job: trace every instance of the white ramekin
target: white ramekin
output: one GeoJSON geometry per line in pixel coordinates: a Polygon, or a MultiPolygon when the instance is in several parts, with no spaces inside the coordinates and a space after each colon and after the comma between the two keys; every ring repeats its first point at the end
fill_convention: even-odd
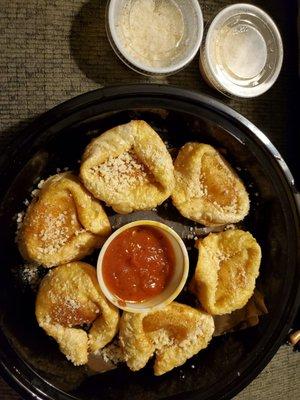
{"type": "Polygon", "coordinates": [[[200,47],[203,35],[203,15],[198,0],[189,0],[183,1],[177,0],[173,0],[181,10],[183,16],[184,24],[186,31],[183,43],[184,43],[183,50],[180,55],[171,65],[163,67],[155,67],[149,66],[135,59],[123,46],[116,28],[117,17],[122,5],[129,0],[110,0],[107,5],[106,18],[106,30],[109,41],[113,49],[119,58],[129,67],[139,73],[152,76],[155,75],[161,76],[174,74],[182,69],[192,61],[200,47]]]}
{"type": "Polygon", "coordinates": [[[147,312],[154,309],[166,306],[176,298],[182,290],[188,277],[189,265],[189,260],[187,250],[182,240],[177,233],[166,225],[156,221],[144,220],[140,220],[129,223],[123,226],[114,232],[108,239],[103,246],[98,257],[97,268],[97,276],[100,287],[107,299],[117,307],[128,312],[139,313],[147,312]],[[113,294],[106,285],[103,277],[102,266],[103,258],[108,247],[113,240],[121,233],[132,227],[141,226],[146,226],[144,225],[153,227],[163,232],[164,234],[169,240],[173,248],[175,256],[175,263],[173,277],[162,293],[146,301],[140,302],[123,301],[113,294]]]}

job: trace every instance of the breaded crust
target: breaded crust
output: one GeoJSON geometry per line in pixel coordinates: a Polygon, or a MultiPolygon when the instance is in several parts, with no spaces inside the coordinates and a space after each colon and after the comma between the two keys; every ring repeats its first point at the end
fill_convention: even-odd
{"type": "Polygon", "coordinates": [[[246,190],[242,182],[237,175],[221,155],[210,145],[198,143],[187,143],[181,148],[177,157],[174,163],[175,171],[175,188],[172,195],[172,201],[175,206],[183,216],[204,225],[211,226],[221,225],[229,223],[235,223],[244,219],[249,211],[249,198],[246,190]]]}
{"type": "Polygon", "coordinates": [[[88,354],[102,348],[111,341],[117,332],[119,319],[119,314],[117,308],[107,301],[100,289],[97,281],[96,270],[91,265],[81,262],[74,262],[57,267],[49,271],[42,281],[40,285],[36,300],[36,316],[39,326],[45,330],[47,334],[55,339],[59,345],[60,349],[70,361],[77,365],[81,365],[87,363],[88,359],[88,354]],[[88,332],[81,328],[85,325],[91,325],[88,332]]]}
{"type": "Polygon", "coordinates": [[[18,236],[18,243],[20,252],[25,259],[32,262],[36,262],[45,266],[50,267],[80,259],[89,254],[96,248],[101,246],[111,231],[109,220],[104,210],[97,200],[87,191],[75,176],[70,173],[62,173],[51,177],[45,182],[38,195],[28,207],[23,223],[18,236]]]}
{"type": "Polygon", "coordinates": [[[191,288],[198,298],[205,310],[212,315],[219,315],[231,313],[233,311],[244,307],[253,294],[255,287],[256,278],[258,277],[261,258],[261,250],[259,245],[253,236],[248,232],[240,230],[228,230],[223,232],[210,234],[202,240],[197,241],[196,246],[199,251],[199,255],[194,277],[191,284],[191,288]]]}
{"type": "Polygon", "coordinates": [[[161,375],[185,363],[190,358],[201,350],[206,348],[212,336],[214,329],[214,325],[213,318],[204,312],[182,304],[173,302],[162,309],[142,314],[136,314],[124,312],[120,321],[120,339],[128,367],[134,371],[139,370],[145,366],[151,356],[155,354],[154,371],[154,375],[161,375]]]}
{"type": "Polygon", "coordinates": [[[117,212],[124,214],[137,210],[145,210],[153,208],[160,204],[171,195],[174,187],[174,169],[171,157],[165,145],[157,133],[144,121],[135,120],[126,124],[115,127],[107,131],[90,143],[85,150],[81,163],[80,176],[86,188],[97,198],[103,201],[117,212]]]}

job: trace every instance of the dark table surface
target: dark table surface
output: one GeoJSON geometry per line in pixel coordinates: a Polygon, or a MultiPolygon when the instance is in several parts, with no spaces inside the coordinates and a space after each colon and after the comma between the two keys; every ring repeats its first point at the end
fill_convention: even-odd
{"type": "MultiPolygon", "coordinates": [[[[285,53],[282,71],[277,82],[267,93],[256,99],[246,100],[236,100],[226,98],[206,85],[199,73],[197,57],[186,69],[177,74],[160,80],[139,75],[126,68],[115,56],[106,39],[104,20],[105,1],[97,0],[50,0],[2,0],[0,12],[0,80],[1,84],[0,101],[0,146],[5,146],[19,130],[26,126],[36,116],[67,99],[92,89],[114,84],[145,82],[158,82],[186,87],[209,94],[221,100],[243,114],[267,134],[286,160],[296,177],[300,177],[296,162],[299,155],[299,129],[296,124],[299,111],[299,107],[296,101],[298,94],[297,0],[247,1],[262,7],[273,17],[282,33],[285,53]]],[[[300,369],[299,354],[292,352],[291,348],[283,345],[271,362],[255,381],[236,398],[242,400],[253,400],[276,399],[296,400],[300,392],[300,369]]],[[[237,2],[229,0],[200,0],[206,23],[222,7],[237,2]]],[[[0,399],[11,400],[20,398],[16,393],[0,380],[0,399]]]]}

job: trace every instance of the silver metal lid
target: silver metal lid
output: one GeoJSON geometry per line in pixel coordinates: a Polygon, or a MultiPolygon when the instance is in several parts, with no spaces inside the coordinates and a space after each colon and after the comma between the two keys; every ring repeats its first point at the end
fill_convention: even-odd
{"type": "Polygon", "coordinates": [[[207,31],[206,38],[202,46],[200,55],[201,69],[210,84],[225,94],[248,98],[260,95],[269,89],[275,82],[281,69],[283,58],[283,47],[281,37],[277,27],[269,15],[259,8],[249,4],[235,4],[224,9],[215,17],[207,31]]]}

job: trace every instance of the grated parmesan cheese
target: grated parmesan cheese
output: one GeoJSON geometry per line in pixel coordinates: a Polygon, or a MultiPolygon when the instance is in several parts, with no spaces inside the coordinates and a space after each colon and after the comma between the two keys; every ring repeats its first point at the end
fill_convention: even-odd
{"type": "Polygon", "coordinates": [[[149,335],[151,339],[152,342],[157,350],[159,350],[166,346],[171,346],[175,344],[175,342],[174,338],[171,338],[168,333],[165,329],[159,329],[159,330],[151,332],[149,335]]]}
{"type": "Polygon", "coordinates": [[[15,236],[15,241],[17,244],[18,238],[18,237],[21,227],[22,227],[25,214],[25,211],[24,211],[17,213],[15,216],[16,221],[17,225],[15,236]]]}
{"type": "Polygon", "coordinates": [[[21,273],[21,277],[23,281],[27,284],[31,286],[32,289],[35,289],[38,285],[41,279],[40,275],[39,274],[39,265],[35,263],[27,263],[29,264],[25,264],[21,273]]]}
{"type": "Polygon", "coordinates": [[[42,180],[39,181],[38,186],[37,184],[38,189],[41,189],[43,186],[45,182],[46,181],[42,179],[42,180]]]}
{"type": "Polygon", "coordinates": [[[134,152],[130,151],[123,153],[116,157],[110,157],[103,163],[90,169],[92,173],[99,176],[103,180],[104,184],[111,186],[112,190],[115,190],[119,192],[123,192],[132,187],[145,183],[150,182],[152,175],[148,169],[137,157],[134,152]]]}
{"type": "Polygon", "coordinates": [[[114,341],[102,349],[97,351],[102,355],[104,361],[107,362],[112,362],[113,364],[117,364],[125,361],[125,357],[122,348],[119,343],[118,341],[114,341]]]}

